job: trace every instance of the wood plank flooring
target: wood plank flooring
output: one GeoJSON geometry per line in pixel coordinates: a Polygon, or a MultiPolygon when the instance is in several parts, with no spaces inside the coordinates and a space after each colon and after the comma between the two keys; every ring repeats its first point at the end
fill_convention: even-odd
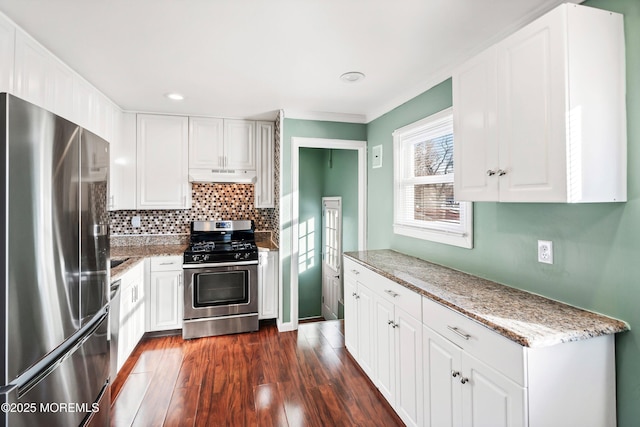
{"type": "Polygon", "coordinates": [[[344,349],[343,321],[327,321],[300,324],[298,331],[279,333],[274,324],[261,325],[260,332],[188,340],[184,340],[179,336],[143,339],[126,362],[112,386],[112,400],[111,425],[115,427],[126,426],[349,426],[400,426],[404,425],[381,395],[344,349]]]}

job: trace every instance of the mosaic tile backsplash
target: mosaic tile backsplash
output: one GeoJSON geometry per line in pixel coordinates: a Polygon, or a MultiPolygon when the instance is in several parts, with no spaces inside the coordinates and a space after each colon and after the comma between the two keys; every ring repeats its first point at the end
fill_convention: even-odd
{"type": "Polygon", "coordinates": [[[255,222],[256,230],[273,231],[278,230],[278,218],[275,209],[256,209],[254,205],[254,184],[248,184],[192,183],[192,208],[187,210],[165,210],[115,211],[110,212],[111,235],[188,234],[191,221],[200,220],[226,220],[249,219],[255,222]],[[131,218],[139,215],[141,219],[141,226],[136,228],[131,225],[131,218]]]}

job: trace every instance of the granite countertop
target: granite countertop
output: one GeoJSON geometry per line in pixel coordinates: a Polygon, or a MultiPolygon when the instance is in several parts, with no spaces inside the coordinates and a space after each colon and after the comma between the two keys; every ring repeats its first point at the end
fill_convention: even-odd
{"type": "Polygon", "coordinates": [[[125,262],[116,267],[111,270],[111,281],[117,280],[127,271],[143,260],[148,257],[163,256],[171,256],[182,255],[187,248],[186,244],[178,245],[148,245],[118,246],[111,246],[110,251],[111,259],[118,259],[129,258],[125,262]]]}
{"type": "Polygon", "coordinates": [[[344,253],[348,258],[424,296],[442,304],[478,322],[511,340],[528,347],[542,347],[630,330],[629,325],[625,322],[572,306],[521,290],[513,288],[390,250],[375,250],[344,253]]]}

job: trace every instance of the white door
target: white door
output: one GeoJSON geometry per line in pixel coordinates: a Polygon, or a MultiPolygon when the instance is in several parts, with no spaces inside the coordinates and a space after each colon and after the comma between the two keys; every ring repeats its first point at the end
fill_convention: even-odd
{"type": "Polygon", "coordinates": [[[338,318],[338,300],[342,297],[341,276],[342,242],[342,220],[341,197],[325,197],[322,199],[323,209],[322,256],[323,260],[322,267],[322,314],[325,319],[329,320],[338,318]]]}

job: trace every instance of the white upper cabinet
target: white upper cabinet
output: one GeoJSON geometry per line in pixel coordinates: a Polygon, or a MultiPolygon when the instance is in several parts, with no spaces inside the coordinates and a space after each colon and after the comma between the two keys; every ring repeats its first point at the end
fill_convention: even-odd
{"type": "Polygon", "coordinates": [[[625,95],[625,53],[622,15],[575,4],[565,3],[461,66],[453,73],[455,194],[457,200],[521,202],[611,202],[626,201],[626,118],[625,95]]]}
{"type": "Polygon", "coordinates": [[[274,193],[274,122],[264,122],[260,121],[256,123],[256,146],[257,162],[256,166],[257,178],[255,185],[255,208],[272,208],[275,206],[274,193]]]}
{"type": "Polygon", "coordinates": [[[224,130],[223,119],[216,118],[194,117],[189,117],[189,168],[201,168],[206,169],[221,168],[223,163],[224,149],[224,130]]]}
{"type": "Polygon", "coordinates": [[[116,117],[116,128],[119,132],[119,136],[115,137],[110,145],[110,165],[109,210],[133,210],[137,209],[136,184],[136,113],[119,113],[116,117]]]}
{"type": "Polygon", "coordinates": [[[41,46],[27,35],[21,31],[16,31],[15,56],[15,93],[18,97],[44,108],[45,106],[47,81],[48,61],[48,57],[49,53],[41,46]]]}
{"type": "Polygon", "coordinates": [[[225,119],[224,122],[224,169],[256,170],[255,125],[255,121],[245,120],[237,120],[225,119]]]}
{"type": "Polygon", "coordinates": [[[137,119],[137,209],[187,209],[191,207],[191,193],[188,178],[188,117],[174,116],[138,114],[137,119]]]}
{"type": "Polygon", "coordinates": [[[15,27],[2,16],[0,14],[0,92],[13,92],[14,61],[15,31],[15,27]]]}
{"type": "Polygon", "coordinates": [[[239,182],[250,183],[255,182],[256,156],[255,129],[256,121],[213,118],[205,117],[189,117],[189,181],[194,182],[239,182]]]}

